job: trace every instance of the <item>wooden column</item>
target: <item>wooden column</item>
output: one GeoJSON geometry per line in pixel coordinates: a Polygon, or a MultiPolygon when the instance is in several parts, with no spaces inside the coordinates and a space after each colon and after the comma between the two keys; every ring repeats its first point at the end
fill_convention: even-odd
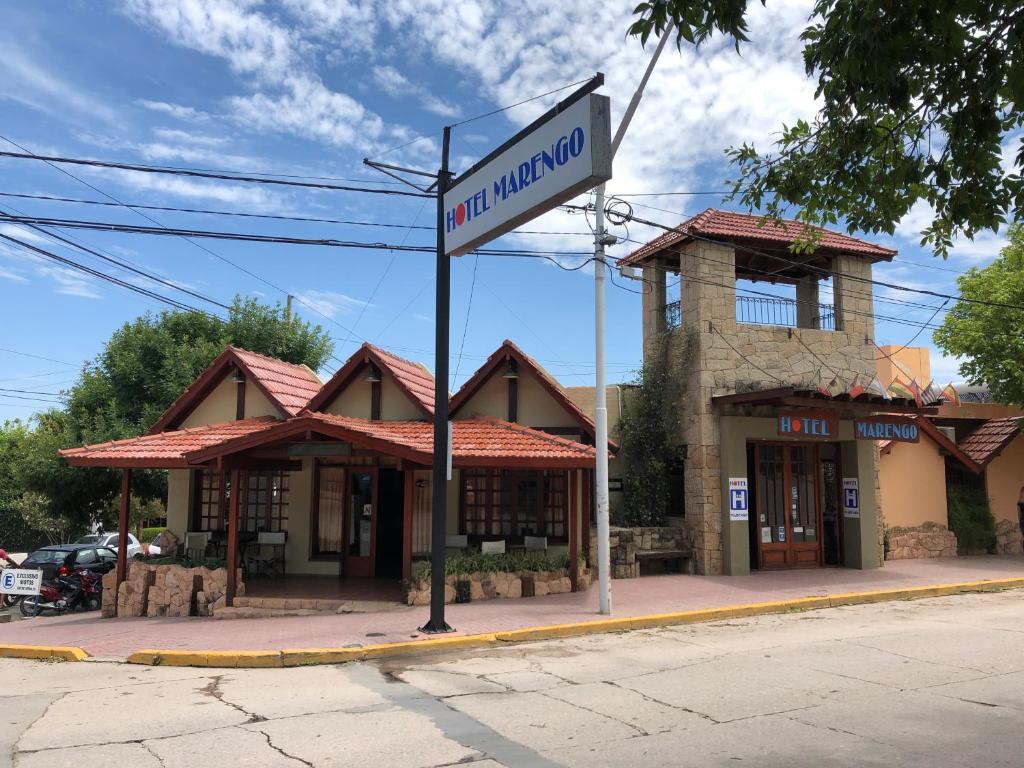
{"type": "Polygon", "coordinates": [[[119,506],[118,545],[116,567],[116,581],[115,602],[121,585],[127,578],[127,554],[129,527],[129,517],[132,470],[125,467],[122,472],[119,506]]]}
{"type": "Polygon", "coordinates": [[[227,582],[226,605],[232,607],[237,587],[239,515],[239,499],[241,492],[240,470],[234,469],[230,472],[231,482],[231,490],[228,511],[227,574],[227,582]]]}
{"type": "Polygon", "coordinates": [[[411,580],[412,562],[412,536],[414,501],[415,491],[414,472],[412,468],[407,466],[404,472],[404,479],[402,545],[402,571],[403,579],[407,581],[411,580]]]}
{"type": "Polygon", "coordinates": [[[578,481],[580,473],[576,470],[567,471],[569,487],[569,509],[568,514],[569,536],[570,575],[573,592],[577,591],[578,587],[579,533],[580,529],[579,520],[579,506],[578,481]]]}

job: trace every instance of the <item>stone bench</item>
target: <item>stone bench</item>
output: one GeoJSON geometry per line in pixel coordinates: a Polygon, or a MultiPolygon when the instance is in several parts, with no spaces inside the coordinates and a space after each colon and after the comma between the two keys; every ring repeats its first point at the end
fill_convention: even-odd
{"type": "Polygon", "coordinates": [[[652,550],[636,551],[635,558],[641,567],[641,571],[646,570],[642,566],[655,562],[664,564],[666,572],[670,563],[678,564],[676,570],[681,573],[688,571],[688,566],[692,558],[691,550],[675,549],[663,549],[661,550],[652,550]]]}

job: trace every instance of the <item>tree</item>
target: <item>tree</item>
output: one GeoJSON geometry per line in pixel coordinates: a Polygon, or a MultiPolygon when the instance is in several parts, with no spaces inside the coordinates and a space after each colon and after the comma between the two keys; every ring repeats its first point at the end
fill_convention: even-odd
{"type": "MultiPolygon", "coordinates": [[[[731,194],[751,209],[762,209],[774,219],[796,208],[796,218],[811,224],[834,225],[843,217],[849,230],[890,233],[916,202],[925,201],[933,210],[932,222],[922,233],[922,242],[944,257],[955,237],[995,228],[1024,210],[1024,141],[1018,134],[1024,124],[1024,7],[1019,0],[901,0],[817,0],[802,36],[806,74],[816,78],[821,107],[814,119],[785,126],[774,152],[762,153],[750,144],[726,150],[739,174],[731,194]],[[1012,159],[1010,169],[1002,168],[1004,145],[1012,159]]],[[[638,4],[630,31],[644,42],[674,23],[678,43],[702,44],[716,31],[732,37],[737,51],[747,39],[748,0],[652,0],[638,4]]],[[[804,246],[813,245],[813,235],[806,236],[804,246]]]]}
{"type": "Polygon", "coordinates": [[[942,325],[934,334],[934,341],[946,353],[963,359],[959,371],[973,384],[986,384],[997,401],[1024,406],[1024,310],[990,305],[997,304],[1024,306],[1024,224],[1017,223],[1009,227],[1009,243],[993,263],[983,268],[972,268],[957,279],[961,298],[947,314],[942,325]],[[984,300],[988,304],[975,304],[969,300],[984,300]]]}
{"type": "MultiPolygon", "coordinates": [[[[195,312],[169,311],[143,316],[115,331],[101,353],[84,367],[77,383],[68,391],[66,409],[36,414],[32,429],[23,438],[17,472],[16,497],[27,490],[45,494],[49,512],[53,517],[64,516],[83,528],[88,522],[101,522],[109,527],[116,524],[116,499],[119,492],[120,472],[101,468],[71,468],[56,455],[59,449],[137,436],[143,433],[228,344],[316,369],[323,367],[333,352],[333,342],[322,327],[285,316],[280,305],[269,306],[252,299],[235,298],[226,320],[195,312]]],[[[163,497],[166,491],[166,472],[153,470],[136,470],[133,474],[133,494],[140,504],[163,497]]]]}

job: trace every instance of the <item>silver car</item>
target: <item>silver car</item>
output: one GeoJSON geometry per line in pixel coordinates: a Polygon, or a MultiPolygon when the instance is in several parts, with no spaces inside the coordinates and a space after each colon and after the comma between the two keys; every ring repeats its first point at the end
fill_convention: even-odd
{"type": "MultiPolygon", "coordinates": [[[[78,539],[74,544],[92,544],[98,546],[108,547],[116,552],[118,549],[119,535],[116,533],[99,533],[84,535],[78,539]]],[[[139,541],[133,534],[128,533],[127,557],[131,558],[142,552],[142,547],[139,541]]]]}

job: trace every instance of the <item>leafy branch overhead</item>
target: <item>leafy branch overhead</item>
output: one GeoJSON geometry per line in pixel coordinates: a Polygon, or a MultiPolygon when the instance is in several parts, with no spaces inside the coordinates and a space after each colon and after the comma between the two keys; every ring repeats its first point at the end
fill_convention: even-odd
{"type": "MultiPolygon", "coordinates": [[[[726,150],[739,175],[733,183],[732,198],[774,217],[793,214],[810,224],[835,225],[842,218],[850,230],[890,234],[916,202],[928,204],[933,220],[922,232],[922,243],[945,257],[955,238],[993,229],[1019,216],[1024,207],[1024,7],[1020,0],[900,0],[817,0],[801,37],[806,74],[817,81],[818,112],[813,118],[783,127],[777,144],[766,152],[749,144],[726,150]]],[[[732,38],[737,50],[748,41],[748,0],[653,0],[638,5],[629,32],[645,42],[673,23],[679,44],[699,45],[718,33],[732,38]]]]}

